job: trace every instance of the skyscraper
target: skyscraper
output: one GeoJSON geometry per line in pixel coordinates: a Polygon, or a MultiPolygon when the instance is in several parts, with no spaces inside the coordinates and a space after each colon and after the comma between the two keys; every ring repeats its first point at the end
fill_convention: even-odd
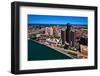
{"type": "Polygon", "coordinates": [[[53,34],[56,38],[58,35],[58,31],[57,26],[53,26],[53,34]]]}
{"type": "Polygon", "coordinates": [[[75,47],[75,32],[71,30],[69,33],[69,44],[70,46],[75,47]]]}
{"type": "Polygon", "coordinates": [[[45,35],[48,35],[48,27],[45,27],[45,35]]]}
{"type": "Polygon", "coordinates": [[[61,36],[62,44],[65,44],[66,38],[66,34],[65,30],[61,30],[61,36]]]}
{"type": "Polygon", "coordinates": [[[68,22],[66,32],[66,42],[69,43],[70,41],[70,36],[69,38],[70,34],[71,26],[68,22]]]}
{"type": "Polygon", "coordinates": [[[49,35],[53,35],[53,28],[51,27],[49,27],[49,35]]]}

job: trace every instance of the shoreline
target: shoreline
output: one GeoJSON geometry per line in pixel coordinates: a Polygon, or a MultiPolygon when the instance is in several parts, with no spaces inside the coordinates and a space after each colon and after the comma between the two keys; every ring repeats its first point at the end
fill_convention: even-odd
{"type": "MultiPolygon", "coordinates": [[[[75,58],[64,52],[60,50],[59,50],[56,48],[51,47],[47,45],[41,43],[32,39],[28,39],[31,40],[37,43],[45,46],[54,50],[67,56],[71,58],[71,59],[75,59],[75,58]]],[[[67,51],[66,50],[66,52],[67,52],[67,51]]]]}

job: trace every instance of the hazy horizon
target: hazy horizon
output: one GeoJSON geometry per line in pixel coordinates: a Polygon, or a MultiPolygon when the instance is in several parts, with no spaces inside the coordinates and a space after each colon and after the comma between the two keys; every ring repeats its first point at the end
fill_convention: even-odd
{"type": "Polygon", "coordinates": [[[55,24],[64,25],[68,23],[73,24],[87,25],[88,25],[88,17],[84,17],[74,16],[59,16],[45,15],[28,15],[28,24],[49,24],[47,25],[51,24],[55,24]]]}

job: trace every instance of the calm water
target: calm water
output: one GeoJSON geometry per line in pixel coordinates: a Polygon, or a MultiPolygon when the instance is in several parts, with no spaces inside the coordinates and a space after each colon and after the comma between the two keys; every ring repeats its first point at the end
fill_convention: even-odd
{"type": "Polygon", "coordinates": [[[51,48],[49,48],[46,46],[38,43],[31,40],[28,40],[28,59],[29,61],[34,60],[49,60],[62,59],[71,59],[71,58],[59,52],[58,52],[55,50],[51,48]]]}

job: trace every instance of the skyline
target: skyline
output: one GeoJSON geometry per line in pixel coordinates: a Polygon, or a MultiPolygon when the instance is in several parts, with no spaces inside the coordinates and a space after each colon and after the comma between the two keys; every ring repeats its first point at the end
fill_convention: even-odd
{"type": "Polygon", "coordinates": [[[28,24],[68,24],[66,23],[77,24],[88,25],[88,17],[84,17],[74,16],[59,16],[45,15],[28,15],[28,24]]]}

